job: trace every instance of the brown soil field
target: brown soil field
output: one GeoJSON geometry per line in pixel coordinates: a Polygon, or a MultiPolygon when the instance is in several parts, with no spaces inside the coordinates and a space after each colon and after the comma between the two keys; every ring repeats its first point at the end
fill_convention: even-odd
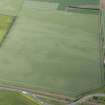
{"type": "Polygon", "coordinates": [[[101,3],[101,8],[104,9],[105,9],[105,0],[102,0],[101,3]]]}

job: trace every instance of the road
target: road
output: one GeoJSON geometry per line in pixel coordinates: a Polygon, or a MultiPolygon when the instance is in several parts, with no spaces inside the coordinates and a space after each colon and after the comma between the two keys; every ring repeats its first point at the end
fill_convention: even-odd
{"type": "MultiPolygon", "coordinates": [[[[39,91],[36,91],[32,89],[23,87],[16,86],[4,85],[0,85],[0,90],[4,90],[13,91],[25,94],[28,94],[32,96],[36,99],[41,103],[43,104],[43,105],[47,105],[49,104],[45,103],[44,104],[42,103],[44,102],[41,102],[41,101],[38,97],[42,96],[40,97],[49,96],[52,94],[39,91]]],[[[93,94],[85,96],[84,97],[80,99],[75,102],[73,102],[67,105],[78,105],[78,103],[84,102],[90,98],[94,97],[92,96],[101,97],[105,97],[105,94],[101,93],[96,93],[98,94],[93,94]]],[[[64,103],[68,103],[71,101],[68,100],[60,99],[61,97],[60,98],[57,97],[55,98],[57,102],[59,99],[59,101],[64,103]]],[[[54,96],[53,97],[54,99],[54,96]]]]}
{"type": "Polygon", "coordinates": [[[98,97],[105,97],[105,94],[101,93],[96,93],[98,94],[92,94],[85,96],[79,100],[75,102],[68,104],[71,105],[78,105],[80,103],[84,102],[89,99],[95,96],[98,97]]]}

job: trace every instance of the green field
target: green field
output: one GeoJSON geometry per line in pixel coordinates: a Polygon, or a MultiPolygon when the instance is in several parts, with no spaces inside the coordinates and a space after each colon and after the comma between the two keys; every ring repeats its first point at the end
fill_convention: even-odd
{"type": "Polygon", "coordinates": [[[39,104],[38,103],[27,98],[28,97],[21,94],[16,92],[5,91],[1,90],[3,91],[0,90],[0,105],[41,105],[39,104]]]}
{"type": "Polygon", "coordinates": [[[99,0],[33,0],[36,1],[41,1],[52,2],[61,3],[65,3],[68,4],[66,3],[73,4],[94,4],[99,5],[99,0]]]}
{"type": "MultiPolygon", "coordinates": [[[[91,89],[97,88],[101,86],[100,79],[100,75],[98,57],[98,52],[97,48],[98,44],[98,22],[99,16],[91,14],[82,14],[64,11],[60,11],[56,8],[58,8],[59,3],[42,2],[31,0],[26,0],[24,3],[22,8],[18,15],[17,19],[10,31],[6,40],[0,49],[0,82],[8,83],[27,86],[35,88],[41,88],[48,91],[53,92],[59,93],[70,96],[75,96],[91,89]]],[[[8,11],[2,8],[0,12],[6,11],[5,13],[9,14],[13,13],[8,8],[8,11]]],[[[10,3],[10,7],[13,7],[14,4],[10,3]]],[[[4,0],[0,2],[5,4],[4,0]]],[[[18,12],[19,8],[16,7],[18,12]]],[[[8,1],[14,1],[12,0],[6,0],[8,1]]]]}
{"type": "Polygon", "coordinates": [[[13,20],[13,17],[9,16],[0,16],[0,44],[1,44],[4,38],[9,30],[9,28],[13,20]]]}
{"type": "Polygon", "coordinates": [[[33,0],[36,1],[41,1],[52,2],[59,3],[58,9],[60,10],[64,10],[64,6],[71,6],[69,5],[73,6],[84,5],[94,5],[92,6],[97,5],[95,6],[99,7],[99,0],[33,0]]]}

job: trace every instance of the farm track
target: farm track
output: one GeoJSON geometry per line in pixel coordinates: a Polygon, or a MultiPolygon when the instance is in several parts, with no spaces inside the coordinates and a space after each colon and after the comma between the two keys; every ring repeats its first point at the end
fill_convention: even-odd
{"type": "Polygon", "coordinates": [[[62,96],[53,94],[52,93],[39,91],[29,88],[22,87],[16,86],[4,85],[0,84],[0,90],[14,91],[17,92],[22,93],[24,91],[32,96],[36,98],[39,97],[52,97],[50,98],[56,101],[59,102],[66,104],[70,103],[71,101],[69,97],[62,96]]]}

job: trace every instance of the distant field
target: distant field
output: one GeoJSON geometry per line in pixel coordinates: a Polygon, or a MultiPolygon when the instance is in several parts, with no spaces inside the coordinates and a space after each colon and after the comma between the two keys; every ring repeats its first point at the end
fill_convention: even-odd
{"type": "Polygon", "coordinates": [[[9,16],[2,16],[1,14],[0,19],[0,45],[1,43],[6,35],[6,34],[9,30],[9,28],[13,20],[13,17],[9,16]]]}
{"type": "Polygon", "coordinates": [[[99,0],[33,0],[36,1],[44,1],[53,2],[57,2],[62,3],[60,2],[68,3],[72,3],[79,4],[77,3],[81,4],[79,3],[83,4],[81,3],[89,4],[87,3],[98,4],[99,2],[99,0]]]}
{"type": "Polygon", "coordinates": [[[41,105],[39,104],[38,103],[31,100],[30,100],[24,96],[20,94],[15,92],[5,91],[1,90],[3,91],[0,90],[0,105],[41,105]]]}
{"type": "Polygon", "coordinates": [[[40,1],[53,2],[59,3],[58,9],[62,9],[60,10],[64,9],[64,6],[73,5],[77,6],[80,5],[88,5],[90,7],[89,5],[91,5],[91,9],[93,5],[94,8],[94,5],[97,9],[99,6],[99,0],[33,0],[36,1],[40,1]]]}

